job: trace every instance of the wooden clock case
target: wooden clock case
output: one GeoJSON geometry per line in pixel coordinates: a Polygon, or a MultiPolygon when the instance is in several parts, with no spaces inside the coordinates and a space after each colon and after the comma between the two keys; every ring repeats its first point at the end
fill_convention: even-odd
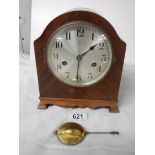
{"type": "Polygon", "coordinates": [[[95,13],[87,11],[72,11],[63,14],[57,17],[49,23],[40,37],[34,41],[35,54],[37,71],[38,77],[40,96],[40,102],[38,106],[39,109],[46,109],[50,105],[55,105],[63,107],[78,107],[85,108],[83,107],[96,108],[105,107],[109,108],[109,112],[119,112],[118,107],[118,95],[121,77],[123,66],[124,59],[126,46],[125,42],[120,39],[112,25],[105,19],[99,15],[95,13]],[[114,57],[115,58],[112,65],[110,70],[106,77],[96,84],[95,85],[82,88],[78,88],[69,86],[59,81],[49,70],[47,64],[45,60],[45,48],[48,40],[50,36],[54,33],[56,29],[65,24],[73,21],[87,21],[93,23],[102,28],[110,40],[112,45],[114,57]]]}

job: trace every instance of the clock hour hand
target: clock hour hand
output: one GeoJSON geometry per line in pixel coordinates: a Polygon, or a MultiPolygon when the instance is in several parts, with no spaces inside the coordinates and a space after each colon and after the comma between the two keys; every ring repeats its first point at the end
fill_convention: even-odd
{"type": "Polygon", "coordinates": [[[93,50],[96,46],[98,44],[94,44],[96,45],[91,46],[87,51],[80,55],[83,56],[89,52],[89,51],[93,50]]]}

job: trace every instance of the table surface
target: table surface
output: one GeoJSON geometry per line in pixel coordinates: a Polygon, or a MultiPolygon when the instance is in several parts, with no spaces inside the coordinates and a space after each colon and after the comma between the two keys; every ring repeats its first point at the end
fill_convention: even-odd
{"type": "Polygon", "coordinates": [[[37,106],[39,102],[39,94],[37,76],[35,63],[27,60],[23,58],[20,58],[20,103],[19,107],[20,111],[20,155],[85,155],[134,155],[135,145],[135,87],[135,69],[133,65],[124,66],[119,94],[119,107],[120,113],[109,113],[108,109],[103,108],[94,110],[87,108],[82,109],[80,108],[72,109],[74,108],[63,108],[55,106],[51,106],[45,110],[38,110],[37,106]],[[86,112],[88,115],[88,120],[84,121],[79,121],[87,131],[110,131],[115,130],[120,132],[120,135],[112,135],[104,134],[100,135],[94,134],[87,135],[82,143],[72,146],[64,145],[59,142],[55,134],[53,133],[62,123],[70,121],[69,115],[73,112],[86,112]]]}

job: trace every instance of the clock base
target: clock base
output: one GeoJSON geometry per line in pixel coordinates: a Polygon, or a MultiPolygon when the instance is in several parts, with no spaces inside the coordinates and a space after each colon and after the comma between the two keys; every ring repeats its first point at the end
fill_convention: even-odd
{"type": "Polygon", "coordinates": [[[117,105],[115,106],[113,106],[109,108],[109,112],[114,113],[119,113],[119,110],[117,105]]]}
{"type": "Polygon", "coordinates": [[[51,98],[40,98],[40,102],[38,106],[38,109],[45,109],[50,105],[54,105],[66,108],[76,108],[80,107],[81,108],[85,108],[87,107],[93,109],[102,108],[106,107],[104,108],[109,108],[109,112],[113,113],[117,113],[119,112],[118,105],[117,106],[118,101],[116,100],[97,100],[81,99],[67,99],[51,98]]]}

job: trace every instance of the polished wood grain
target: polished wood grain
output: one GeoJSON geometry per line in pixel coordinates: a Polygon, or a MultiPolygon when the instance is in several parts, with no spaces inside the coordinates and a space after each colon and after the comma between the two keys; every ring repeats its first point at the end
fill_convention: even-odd
{"type": "Polygon", "coordinates": [[[115,30],[112,26],[107,20],[100,16],[94,13],[86,11],[71,11],[73,12],[68,12],[59,16],[50,22],[40,37],[36,40],[34,42],[35,53],[37,70],[39,86],[40,95],[40,99],[39,108],[45,108],[49,105],[56,105],[64,107],[88,107],[92,108],[105,107],[109,107],[110,112],[118,112],[117,101],[120,83],[123,66],[124,58],[125,54],[126,44],[120,39],[115,30]],[[46,44],[50,36],[54,33],[56,29],[65,24],[73,21],[86,21],[91,22],[97,25],[106,32],[106,34],[109,38],[111,42],[115,59],[112,65],[111,69],[105,78],[95,85],[83,88],[77,88],[71,87],[59,81],[49,70],[47,64],[45,60],[45,50],[46,44]]]}
{"type": "Polygon", "coordinates": [[[81,99],[66,99],[60,98],[62,99],[58,98],[40,98],[40,102],[38,106],[39,109],[45,109],[49,106],[47,105],[56,105],[62,107],[66,107],[66,108],[70,107],[75,108],[79,108],[77,107],[83,108],[90,107],[88,108],[94,109],[103,107],[103,105],[104,103],[104,107],[108,107],[108,109],[110,105],[110,107],[109,111],[114,112],[112,111],[117,112],[119,112],[117,105],[117,101],[115,100],[97,100],[81,99]]]}

